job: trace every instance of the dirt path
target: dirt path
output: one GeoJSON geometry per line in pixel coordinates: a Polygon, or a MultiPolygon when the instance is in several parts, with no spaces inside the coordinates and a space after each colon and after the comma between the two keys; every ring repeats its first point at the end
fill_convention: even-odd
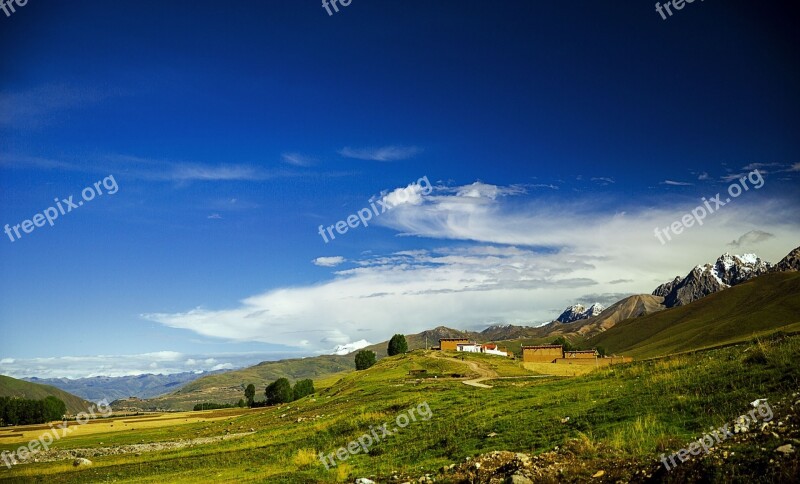
{"type": "MultiPolygon", "coordinates": [[[[493,388],[490,386],[480,382],[491,379],[499,378],[499,375],[494,370],[481,366],[477,362],[453,359],[455,362],[466,365],[474,372],[478,374],[478,378],[467,380],[462,380],[462,383],[468,385],[480,388],[493,388]]],[[[437,358],[444,358],[444,357],[434,352],[430,357],[437,358]]]]}

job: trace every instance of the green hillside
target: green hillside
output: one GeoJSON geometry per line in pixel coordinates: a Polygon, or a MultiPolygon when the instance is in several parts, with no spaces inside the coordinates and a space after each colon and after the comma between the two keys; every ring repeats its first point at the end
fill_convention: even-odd
{"type": "Polygon", "coordinates": [[[87,411],[90,407],[91,403],[86,401],[81,398],[49,385],[43,385],[19,380],[8,376],[0,375],[0,396],[14,396],[23,398],[39,400],[51,396],[58,398],[66,404],[67,410],[70,414],[76,414],[83,411],[87,411]]]}
{"type": "Polygon", "coordinates": [[[716,346],[749,339],[756,335],[780,329],[788,332],[800,330],[800,273],[794,272],[765,274],[747,282],[708,296],[690,304],[619,323],[605,332],[588,340],[587,345],[602,346],[608,351],[640,358],[658,356],[716,346]]]}
{"type": "MultiPolygon", "coordinates": [[[[419,351],[382,360],[368,370],[348,374],[331,387],[287,405],[251,410],[240,408],[232,419],[192,423],[180,415],[159,427],[113,428],[101,433],[79,435],[54,443],[56,449],[98,449],[104,452],[91,458],[92,466],[74,467],[71,459],[0,468],[0,482],[157,482],[186,483],[208,480],[219,482],[351,483],[363,476],[378,482],[417,481],[427,473],[440,482],[490,482],[486,462],[495,462],[494,451],[520,452],[536,456],[526,472],[538,482],[697,482],[702,475],[706,482],[791,482],[800,470],[798,453],[780,456],[773,450],[798,436],[792,403],[797,397],[799,336],[707,351],[700,355],[681,355],[601,369],[579,378],[490,379],[491,388],[474,388],[446,375],[466,371],[468,364],[433,352],[419,351]],[[767,398],[776,414],[768,430],[725,440],[713,454],[694,458],[666,475],[659,461],[659,454],[675,452],[712,427],[717,428],[747,411],[755,398],[767,398]],[[386,422],[392,434],[326,470],[318,454],[330,455],[386,422]],[[221,438],[230,433],[232,438],[203,445],[146,451],[134,448],[120,454],[120,449],[142,442],[166,442],[209,437],[221,438]],[[439,378],[410,379],[408,371],[422,368],[439,378]],[[399,417],[416,408],[418,418],[399,429],[399,417]],[[780,420],[785,429],[773,432],[780,420]],[[475,462],[482,462],[480,477],[475,462]]],[[[502,483],[517,467],[499,471],[502,483]]],[[[13,449],[13,443],[0,443],[0,451],[13,449]]]]}

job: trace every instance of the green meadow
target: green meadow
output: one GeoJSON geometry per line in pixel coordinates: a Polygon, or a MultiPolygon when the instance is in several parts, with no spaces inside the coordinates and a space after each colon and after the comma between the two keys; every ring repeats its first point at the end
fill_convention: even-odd
{"type": "MultiPolygon", "coordinates": [[[[712,426],[717,427],[744,413],[755,398],[781,399],[800,389],[800,337],[779,334],[735,346],[602,368],[580,377],[547,377],[525,370],[519,362],[471,354],[464,360],[422,350],[383,359],[368,370],[348,373],[315,394],[290,404],[260,409],[235,409],[202,417],[203,412],[177,413],[151,425],[69,437],[55,443],[53,449],[113,448],[140,443],[165,442],[231,435],[229,439],[168,450],[92,457],[92,466],[74,468],[71,461],[33,463],[0,469],[0,480],[10,482],[127,482],[148,483],[213,481],[222,482],[350,482],[362,476],[386,483],[394,475],[416,477],[431,473],[440,482],[448,482],[440,468],[496,449],[535,454],[567,448],[582,465],[566,469],[565,480],[586,479],[615,460],[654,470],[661,452],[674,452],[712,426]],[[376,426],[393,422],[397,415],[424,402],[429,405],[433,418],[417,421],[371,447],[369,454],[355,454],[328,471],[317,455],[336,451],[376,426]],[[502,378],[484,381],[493,388],[477,388],[462,384],[463,376],[476,376],[467,364],[473,362],[502,378]],[[410,369],[427,371],[423,378],[409,376],[410,369]]],[[[0,440],[0,451],[19,446],[0,440]]]]}

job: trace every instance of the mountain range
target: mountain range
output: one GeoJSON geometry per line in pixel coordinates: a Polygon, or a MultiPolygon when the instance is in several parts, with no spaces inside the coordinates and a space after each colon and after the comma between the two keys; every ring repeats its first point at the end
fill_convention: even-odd
{"type": "MultiPolygon", "coordinates": [[[[433,347],[442,338],[462,337],[479,342],[496,342],[516,352],[522,344],[545,344],[562,335],[580,346],[602,346],[611,352],[630,354],[637,357],[659,355],[737,341],[771,329],[800,330],[800,255],[798,247],[774,266],[753,254],[737,255],[723,254],[713,264],[697,265],[683,279],[679,276],[655,289],[652,294],[631,295],[604,309],[599,303],[586,308],[578,304],[571,306],[552,322],[541,326],[493,325],[481,331],[465,331],[443,326],[406,336],[409,350],[433,347]]],[[[48,383],[89,399],[140,396],[149,400],[133,400],[134,406],[144,409],[189,409],[196,403],[208,401],[233,403],[239,399],[245,386],[251,382],[260,388],[282,376],[294,380],[309,378],[322,382],[354,369],[352,352],[362,348],[374,351],[379,359],[386,356],[387,342],[369,345],[365,340],[335,348],[337,354],[260,363],[252,367],[213,374],[145,375],[135,377],[79,379],[29,379],[37,383],[48,383]]],[[[131,407],[131,401],[120,400],[117,405],[131,407]]]]}
{"type": "Polygon", "coordinates": [[[209,372],[186,372],[166,375],[154,374],[146,374],[116,377],[99,376],[95,377],[74,379],[60,378],[43,379],[34,377],[21,379],[29,382],[53,386],[70,393],[91,401],[98,401],[105,398],[109,401],[128,397],[149,398],[172,392],[180,388],[184,385],[201,377],[219,373],[225,370],[209,372]]]}
{"type": "Polygon", "coordinates": [[[603,312],[605,308],[599,303],[595,302],[587,310],[583,305],[579,304],[573,305],[567,308],[556,320],[562,323],[570,323],[578,320],[591,318],[598,315],[603,312]]]}

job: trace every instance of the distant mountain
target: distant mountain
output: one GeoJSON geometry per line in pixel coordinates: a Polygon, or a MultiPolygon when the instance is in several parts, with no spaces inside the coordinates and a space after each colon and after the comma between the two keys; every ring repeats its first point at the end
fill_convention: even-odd
{"type": "Polygon", "coordinates": [[[22,380],[40,384],[50,385],[83,398],[93,401],[98,401],[105,398],[110,402],[118,399],[130,397],[149,398],[173,392],[188,383],[204,376],[220,373],[220,371],[213,372],[188,372],[166,375],[147,374],[118,377],[108,377],[102,376],[76,379],[60,378],[45,379],[35,378],[26,378],[22,380]]]}
{"type": "Polygon", "coordinates": [[[792,332],[800,330],[800,272],[782,272],[763,275],[688,304],[634,319],[624,321],[588,340],[586,345],[603,346],[607,351],[630,355],[638,358],[658,356],[747,340],[757,335],[779,330],[792,332]]]}
{"type": "Polygon", "coordinates": [[[533,334],[538,334],[539,330],[539,327],[522,326],[518,326],[510,324],[497,324],[489,327],[478,334],[474,339],[484,342],[498,341],[525,338],[529,337],[533,334]]]}
{"type": "Polygon", "coordinates": [[[595,303],[587,309],[583,305],[577,304],[569,307],[555,320],[563,323],[570,323],[576,321],[593,317],[599,315],[605,309],[600,303],[595,303]]]}
{"type": "Polygon", "coordinates": [[[331,354],[338,355],[346,355],[371,345],[372,344],[367,341],[363,339],[362,340],[342,345],[337,345],[334,349],[331,354]]]}
{"type": "Polygon", "coordinates": [[[91,403],[77,396],[71,394],[52,386],[39,384],[25,381],[2,375],[0,375],[0,396],[5,396],[16,397],[39,400],[49,396],[53,396],[61,400],[66,404],[67,412],[74,415],[84,411],[88,411],[91,407],[91,403]]]}
{"type": "Polygon", "coordinates": [[[557,320],[538,328],[538,337],[553,338],[560,336],[575,336],[583,338],[587,338],[611,328],[619,322],[664,310],[663,297],[649,295],[634,295],[623,299],[607,308],[597,315],[589,318],[575,321],[571,323],[562,323],[557,320]]]}
{"type": "Polygon", "coordinates": [[[725,253],[713,264],[697,265],[685,278],[676,277],[673,281],[660,285],[653,291],[653,295],[663,296],[665,307],[683,306],[706,296],[746,281],[769,271],[771,264],[761,259],[754,254],[732,255],[725,253]]]}
{"type": "Polygon", "coordinates": [[[789,272],[800,271],[800,246],[791,252],[773,267],[771,270],[775,272],[789,272]]]}
{"type": "Polygon", "coordinates": [[[659,286],[652,292],[652,296],[658,296],[663,298],[669,295],[673,290],[682,280],[681,276],[676,276],[674,280],[670,281],[659,286]]]}

